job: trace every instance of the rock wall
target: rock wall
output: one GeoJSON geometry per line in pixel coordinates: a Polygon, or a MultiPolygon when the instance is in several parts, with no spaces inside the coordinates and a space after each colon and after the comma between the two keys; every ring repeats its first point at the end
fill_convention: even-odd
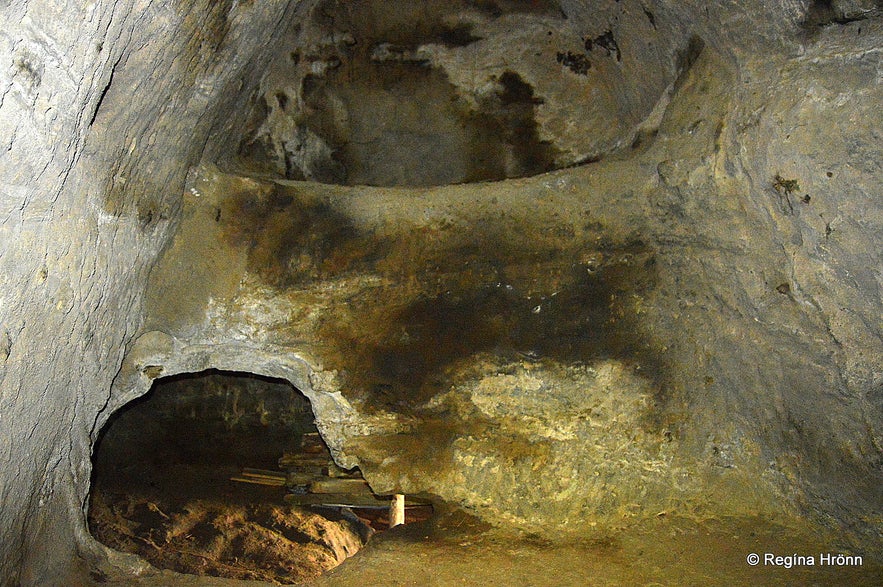
{"type": "Polygon", "coordinates": [[[576,26],[558,2],[425,2],[405,8],[393,0],[361,3],[319,2],[304,23],[276,48],[277,52],[251,104],[242,141],[226,143],[240,148],[226,155],[226,167],[278,177],[348,185],[421,186],[474,182],[528,176],[596,159],[631,145],[642,123],[659,103],[664,102],[690,47],[689,34],[672,19],[656,21],[651,12],[638,10],[635,3],[616,4],[608,17],[594,19],[591,26],[576,26]]]}
{"type": "MultiPolygon", "coordinates": [[[[875,262],[877,235],[856,223],[853,244],[837,252],[824,219],[833,217],[834,171],[827,162],[850,157],[831,135],[824,158],[796,153],[785,135],[829,121],[847,125],[860,161],[871,161],[874,141],[848,120],[873,105],[877,89],[851,93],[849,110],[778,88],[778,78],[823,79],[814,71],[835,59],[844,79],[869,79],[868,45],[844,54],[814,48],[798,59],[745,61],[738,67],[708,46],[684,73],[655,133],[628,153],[584,167],[516,182],[445,187],[425,190],[350,188],[240,178],[206,165],[194,174],[185,198],[185,221],[151,279],[145,328],[171,335],[162,351],[138,353],[132,389],[150,385],[143,366],[193,354],[205,366],[247,368],[278,376],[284,357],[297,357],[311,373],[287,375],[313,400],[320,429],[344,465],[359,464],[377,492],[427,493],[475,511],[487,519],[557,536],[585,533],[592,526],[669,511],[694,514],[808,513],[849,518],[857,543],[876,537],[879,470],[846,455],[877,453],[879,349],[872,317],[880,304],[868,274],[865,287],[851,287],[849,315],[861,315],[838,336],[820,301],[840,285],[822,288],[798,266],[835,255],[858,276],[875,262]],[[840,417],[831,438],[809,437],[840,417]],[[784,137],[773,158],[766,154],[775,135],[784,137]],[[780,129],[785,112],[795,112],[786,132],[780,129]],[[182,266],[194,280],[179,280],[182,266]]],[[[868,218],[876,178],[870,169],[850,176],[858,212],[840,216],[868,218]]]]}
{"type": "Polygon", "coordinates": [[[75,562],[76,542],[86,540],[83,513],[89,478],[91,444],[97,434],[96,420],[109,399],[111,382],[140,323],[140,301],[149,270],[180,216],[180,194],[188,166],[198,161],[203,144],[224,100],[261,67],[258,58],[278,27],[293,18],[296,2],[96,2],[86,5],[33,0],[2,3],[2,81],[0,117],[3,138],[0,225],[0,347],[0,480],[0,577],[3,584],[65,584],[62,576],[75,562]]]}
{"type": "Polygon", "coordinates": [[[2,3],[0,265],[0,579],[4,585],[62,584],[101,551],[84,530],[92,443],[110,413],[147,390],[156,375],[220,368],[289,379],[311,399],[319,427],[343,465],[360,464],[377,491],[423,492],[465,507],[494,522],[524,527],[543,522],[574,536],[594,525],[671,510],[708,515],[727,513],[801,513],[842,531],[855,547],[879,553],[883,411],[881,305],[880,18],[874,2],[560,2],[574,29],[593,41],[610,31],[625,54],[641,40],[617,27],[663,27],[687,43],[670,99],[643,121],[631,147],[594,164],[518,181],[414,190],[351,188],[234,177],[211,166],[244,137],[245,117],[276,49],[311,7],[281,0],[208,2],[98,1],[87,6],[16,0],[2,3]]]}

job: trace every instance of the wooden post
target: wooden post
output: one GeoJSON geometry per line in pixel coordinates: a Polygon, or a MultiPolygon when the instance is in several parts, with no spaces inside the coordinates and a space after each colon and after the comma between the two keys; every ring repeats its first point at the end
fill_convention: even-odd
{"type": "Polygon", "coordinates": [[[389,527],[391,528],[405,523],[405,496],[402,494],[395,494],[391,500],[389,510],[389,527]]]}

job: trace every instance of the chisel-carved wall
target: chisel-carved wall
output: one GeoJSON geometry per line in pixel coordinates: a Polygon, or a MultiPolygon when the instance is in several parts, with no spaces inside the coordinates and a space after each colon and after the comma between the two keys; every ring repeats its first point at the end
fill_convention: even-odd
{"type": "Polygon", "coordinates": [[[594,526],[666,512],[797,514],[842,530],[857,548],[879,551],[883,417],[881,325],[880,20],[877,3],[860,1],[655,2],[590,0],[428,3],[422,12],[389,14],[391,3],[377,2],[359,12],[340,3],[97,1],[86,6],[17,0],[2,3],[0,103],[0,515],[0,575],[4,584],[63,584],[104,554],[84,525],[92,445],[110,414],[149,389],[155,377],[215,368],[288,379],[311,400],[319,428],[341,465],[358,465],[377,491],[419,492],[513,527],[542,525],[558,536],[582,536],[594,526]]]}

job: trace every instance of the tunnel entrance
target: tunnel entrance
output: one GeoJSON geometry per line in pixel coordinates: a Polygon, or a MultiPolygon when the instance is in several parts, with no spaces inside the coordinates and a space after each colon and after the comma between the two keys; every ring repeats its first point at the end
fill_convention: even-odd
{"type": "MultiPolygon", "coordinates": [[[[359,550],[374,533],[388,528],[393,497],[374,496],[358,469],[347,471],[336,466],[317,430],[309,400],[288,382],[247,373],[213,370],[158,379],[149,393],[116,412],[101,433],[93,453],[93,476],[88,515],[89,528],[95,539],[117,550],[138,554],[157,567],[193,574],[288,583],[314,577],[336,566],[359,550]]],[[[406,522],[428,519],[432,506],[410,502],[406,522]]]]}

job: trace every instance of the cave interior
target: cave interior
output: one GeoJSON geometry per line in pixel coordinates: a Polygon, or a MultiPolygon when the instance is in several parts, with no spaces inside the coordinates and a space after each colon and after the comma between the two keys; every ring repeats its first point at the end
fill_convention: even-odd
{"type": "Polygon", "coordinates": [[[6,136],[0,221],[0,495],[0,585],[585,585],[588,576],[603,584],[881,584],[883,580],[883,174],[881,168],[883,5],[869,0],[758,0],[744,3],[650,0],[364,0],[95,1],[80,13],[36,0],[18,0],[0,7],[10,74],[0,101],[0,126],[6,136]]]}

